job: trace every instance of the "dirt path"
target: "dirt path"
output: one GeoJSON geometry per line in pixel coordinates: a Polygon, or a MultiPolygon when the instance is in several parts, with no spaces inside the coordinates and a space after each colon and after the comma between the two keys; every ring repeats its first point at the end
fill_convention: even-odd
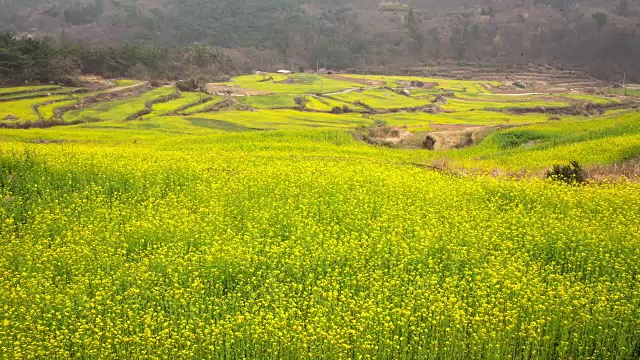
{"type": "Polygon", "coordinates": [[[134,88],[141,86],[144,86],[148,84],[148,82],[141,82],[141,83],[125,86],[116,87],[107,89],[108,90],[103,91],[103,93],[111,93],[118,92],[134,88]]]}
{"type": "MultiPolygon", "coordinates": [[[[335,95],[344,94],[356,91],[359,91],[363,89],[360,87],[357,88],[351,88],[343,90],[338,92],[329,93],[321,94],[324,96],[328,96],[335,95]]],[[[369,87],[365,87],[364,90],[376,88],[371,86],[369,87]]]]}

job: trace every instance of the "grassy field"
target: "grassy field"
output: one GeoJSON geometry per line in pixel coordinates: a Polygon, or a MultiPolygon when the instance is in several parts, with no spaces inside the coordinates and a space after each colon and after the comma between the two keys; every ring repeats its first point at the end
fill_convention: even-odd
{"type": "Polygon", "coordinates": [[[609,93],[612,94],[622,95],[631,96],[637,97],[640,96],[640,89],[608,89],[609,93]]]}
{"type": "MultiPolygon", "coordinates": [[[[597,116],[566,116],[550,121],[545,113],[512,114],[461,107],[458,102],[481,104],[492,101],[487,95],[452,100],[452,112],[390,112],[414,103],[430,104],[431,94],[423,98],[384,96],[391,91],[373,88],[355,95],[371,97],[385,113],[328,113],[340,101],[306,95],[308,111],[276,108],[303,93],[299,84],[283,84],[294,88],[274,95],[239,98],[257,111],[226,110],[166,116],[199,99],[199,94],[183,93],[179,98],[152,105],[152,112],[136,120],[122,121],[176,89],[160,87],[133,98],[106,102],[64,115],[66,121],[81,120],[79,125],[23,129],[0,129],[0,353],[3,358],[66,358],[361,359],[636,359],[640,354],[640,212],[640,183],[637,178],[619,178],[577,186],[547,179],[539,175],[550,166],[576,160],[585,167],[621,165],[640,156],[640,127],[635,110],[616,110],[597,116]],[[434,151],[374,146],[354,138],[354,130],[384,124],[423,134],[440,126],[514,125],[491,133],[477,145],[459,149],[434,151]],[[432,164],[448,164],[441,172],[428,169],[432,164]]],[[[61,103],[39,107],[42,117],[75,98],[61,103]]],[[[545,102],[548,98],[532,96],[511,103],[545,102]]],[[[30,110],[23,99],[6,104],[30,110]]],[[[222,99],[197,106],[200,111],[222,99]]]]}

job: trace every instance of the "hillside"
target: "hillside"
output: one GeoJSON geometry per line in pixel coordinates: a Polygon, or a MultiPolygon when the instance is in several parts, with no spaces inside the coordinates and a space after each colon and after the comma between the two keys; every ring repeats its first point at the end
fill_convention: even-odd
{"type": "Polygon", "coordinates": [[[37,35],[55,35],[91,43],[106,43],[139,42],[164,45],[207,44],[233,49],[238,52],[237,58],[251,68],[284,66],[299,67],[315,66],[317,59],[329,67],[378,67],[391,64],[408,66],[437,61],[450,60],[509,65],[514,64],[555,62],[586,67],[595,76],[620,82],[626,66],[631,76],[637,78],[640,68],[633,60],[640,57],[640,38],[637,25],[640,21],[640,1],[636,0],[419,0],[396,2],[382,2],[374,0],[130,0],[27,0],[18,2],[5,0],[0,5],[0,30],[37,35]]]}

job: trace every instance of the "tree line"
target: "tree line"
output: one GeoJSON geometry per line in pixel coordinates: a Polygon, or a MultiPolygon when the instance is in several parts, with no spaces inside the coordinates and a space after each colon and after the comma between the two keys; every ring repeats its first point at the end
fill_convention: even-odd
{"type": "Polygon", "coordinates": [[[184,47],[163,47],[137,44],[129,44],[118,46],[89,46],[74,42],[67,42],[52,38],[38,39],[26,37],[20,37],[4,32],[0,37],[0,82],[4,85],[14,85],[32,83],[57,83],[71,85],[75,83],[78,76],[83,73],[99,75],[108,78],[131,77],[141,79],[159,79],[176,80],[193,77],[215,80],[224,75],[230,75],[238,72],[233,59],[222,50],[214,47],[199,45],[184,47]]]}

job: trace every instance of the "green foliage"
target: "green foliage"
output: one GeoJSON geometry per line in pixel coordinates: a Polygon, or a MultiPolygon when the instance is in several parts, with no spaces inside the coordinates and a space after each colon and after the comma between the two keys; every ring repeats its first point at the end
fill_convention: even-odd
{"type": "Polygon", "coordinates": [[[189,92],[202,91],[205,84],[201,84],[201,82],[196,78],[189,78],[191,79],[177,81],[175,85],[178,90],[185,92],[189,92]]]}
{"type": "Polygon", "coordinates": [[[4,84],[19,84],[27,82],[47,83],[52,81],[57,83],[74,84],[76,76],[82,73],[94,74],[109,78],[136,77],[141,78],[178,79],[194,77],[206,80],[214,80],[219,78],[221,74],[230,74],[236,71],[231,59],[218,50],[210,47],[200,46],[192,46],[181,48],[167,48],[144,45],[126,45],[118,47],[89,47],[76,44],[57,43],[49,39],[39,40],[17,38],[10,34],[0,34],[0,76],[4,84]]]}
{"type": "Polygon", "coordinates": [[[608,22],[608,15],[605,13],[601,12],[597,12],[593,14],[592,13],[592,18],[596,21],[597,27],[599,32],[601,32],[604,27],[608,22]]]}
{"type": "Polygon", "coordinates": [[[409,9],[406,18],[406,26],[409,36],[414,42],[414,43],[418,50],[422,47],[423,43],[423,36],[421,28],[421,21],[416,15],[413,9],[409,9]]]}
{"type": "Polygon", "coordinates": [[[51,81],[69,84],[73,83],[73,79],[70,75],[77,73],[77,69],[71,61],[65,57],[63,53],[48,42],[43,40],[25,39],[18,39],[9,34],[0,34],[0,82],[6,84],[16,84],[34,82],[47,83],[51,81]]]}
{"type": "Polygon", "coordinates": [[[285,50],[287,41],[288,31],[292,29],[303,30],[307,24],[301,5],[303,2],[296,0],[291,1],[271,0],[254,1],[250,0],[225,0],[215,1],[171,0],[169,4],[170,14],[175,20],[176,38],[183,43],[192,43],[207,38],[211,41],[224,47],[251,46],[274,49],[285,50]]]}
{"type": "Polygon", "coordinates": [[[94,47],[72,46],[67,49],[71,56],[75,56],[79,60],[81,72],[102,75],[107,78],[136,76],[136,72],[143,72],[148,77],[159,79],[182,79],[186,78],[213,79],[222,74],[227,74],[235,72],[232,60],[216,49],[203,46],[192,46],[181,48],[171,48],[143,45],[127,45],[120,47],[94,47]]]}
{"type": "Polygon", "coordinates": [[[481,10],[481,15],[484,16],[488,16],[492,18],[496,17],[495,16],[495,10],[492,6],[488,6],[487,8],[483,7],[481,10]]]}
{"type": "Polygon", "coordinates": [[[517,147],[523,145],[527,143],[541,139],[541,134],[534,131],[524,130],[514,130],[512,131],[500,132],[493,138],[499,147],[503,149],[508,149],[517,147]]]}
{"type": "Polygon", "coordinates": [[[97,0],[93,3],[86,4],[80,3],[74,3],[68,6],[64,11],[64,19],[68,22],[73,25],[82,25],[90,23],[97,21],[100,16],[103,12],[104,8],[104,0],[97,0]]]}
{"type": "Polygon", "coordinates": [[[629,4],[628,0],[620,0],[617,5],[615,10],[617,14],[624,17],[629,16],[630,12],[629,8],[629,4]]]}
{"type": "Polygon", "coordinates": [[[546,177],[553,180],[562,182],[570,184],[580,184],[586,182],[586,177],[584,171],[577,161],[571,161],[569,165],[554,165],[553,168],[546,173],[546,177]]]}
{"type": "Polygon", "coordinates": [[[567,12],[572,10],[574,9],[576,5],[578,0],[535,0],[537,1],[546,4],[550,5],[563,12],[567,12]]]}

